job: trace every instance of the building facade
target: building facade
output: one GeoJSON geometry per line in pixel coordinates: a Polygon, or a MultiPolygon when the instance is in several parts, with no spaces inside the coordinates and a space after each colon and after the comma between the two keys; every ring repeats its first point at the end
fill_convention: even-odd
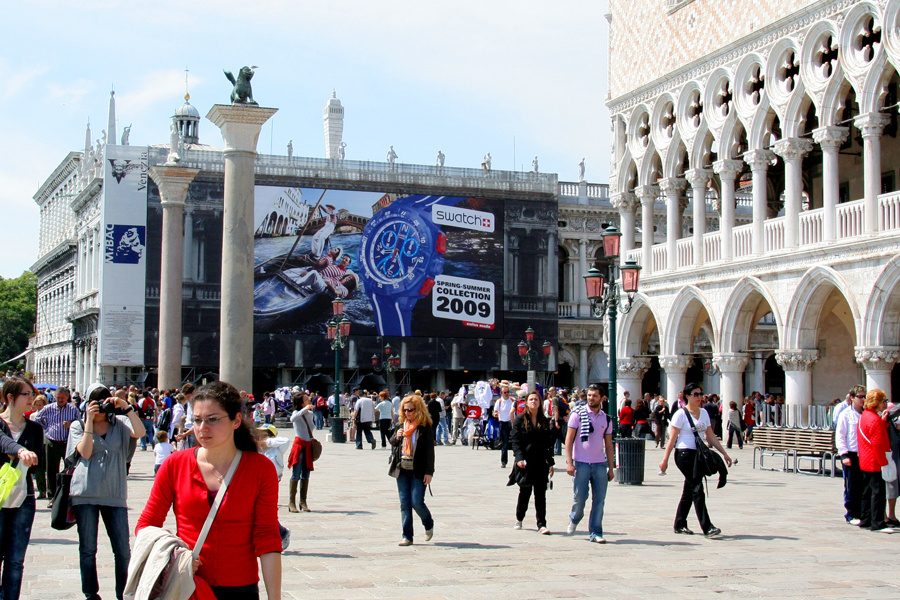
{"type": "Polygon", "coordinates": [[[609,105],[614,133],[610,193],[623,222],[642,225],[638,238],[623,236],[624,251],[642,265],[641,289],[634,308],[620,323],[618,348],[620,381],[633,395],[648,387],[647,372],[661,368],[670,400],[689,380],[698,380],[727,400],[739,400],[752,390],[783,394],[794,418],[803,418],[806,406],[827,404],[858,382],[890,391],[900,343],[900,194],[896,193],[900,151],[897,111],[900,56],[900,2],[768,0],[764,2],[699,0],[611,0],[609,105]],[[665,239],[653,238],[651,227],[660,197],[665,198],[665,239]],[[741,191],[749,196],[750,223],[739,220],[741,191]],[[715,197],[714,205],[689,201],[698,194],[715,197]],[[681,227],[686,211],[695,226],[681,227]]]}

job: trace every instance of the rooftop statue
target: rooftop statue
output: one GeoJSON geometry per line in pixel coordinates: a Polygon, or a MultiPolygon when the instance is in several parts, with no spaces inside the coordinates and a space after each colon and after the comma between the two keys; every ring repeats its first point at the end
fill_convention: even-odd
{"type": "Polygon", "coordinates": [[[252,97],[252,88],[250,82],[255,72],[256,66],[251,67],[245,66],[240,69],[237,81],[229,70],[223,70],[227,78],[234,86],[231,95],[231,100],[233,104],[244,104],[259,105],[252,97]]]}

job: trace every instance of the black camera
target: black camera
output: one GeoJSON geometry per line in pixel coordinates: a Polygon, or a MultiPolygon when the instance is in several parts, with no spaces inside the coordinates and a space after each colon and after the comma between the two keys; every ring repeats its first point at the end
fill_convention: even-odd
{"type": "Polygon", "coordinates": [[[102,401],[99,405],[99,412],[103,414],[110,415],[125,415],[124,410],[118,407],[112,402],[102,401]]]}

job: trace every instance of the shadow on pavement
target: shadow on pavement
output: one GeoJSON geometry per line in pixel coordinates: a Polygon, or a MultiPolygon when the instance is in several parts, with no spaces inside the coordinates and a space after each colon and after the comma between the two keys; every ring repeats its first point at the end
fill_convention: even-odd
{"type": "Polygon", "coordinates": [[[295,556],[307,558],[345,559],[357,558],[356,556],[344,554],[324,553],[312,553],[297,551],[283,551],[281,556],[295,556]]]}
{"type": "Polygon", "coordinates": [[[636,545],[659,546],[691,546],[695,545],[688,542],[678,541],[650,540],[630,539],[614,540],[609,540],[610,543],[614,545],[636,545]]]}
{"type": "Polygon", "coordinates": [[[78,540],[60,539],[47,539],[31,538],[30,541],[31,544],[45,544],[68,545],[78,545],[78,540]]]}
{"type": "Polygon", "coordinates": [[[510,549],[512,546],[504,545],[495,545],[483,544],[468,542],[438,542],[431,545],[436,546],[463,549],[478,549],[487,550],[506,549],[510,549]]]}
{"type": "Polygon", "coordinates": [[[785,540],[796,541],[800,538],[795,537],[771,535],[736,534],[738,535],[722,535],[710,539],[731,540],[764,540],[768,541],[779,540],[785,540]]]}
{"type": "Polygon", "coordinates": [[[331,514],[354,515],[372,515],[376,513],[369,511],[364,511],[350,510],[346,511],[336,510],[323,510],[317,509],[313,512],[320,514],[331,514]]]}

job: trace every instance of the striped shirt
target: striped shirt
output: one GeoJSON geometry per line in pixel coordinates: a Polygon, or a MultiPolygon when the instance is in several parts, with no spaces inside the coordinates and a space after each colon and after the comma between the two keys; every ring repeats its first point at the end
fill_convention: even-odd
{"type": "Polygon", "coordinates": [[[31,417],[31,420],[37,423],[43,427],[45,435],[50,440],[58,442],[66,442],[68,438],[68,429],[63,425],[64,421],[73,422],[80,420],[81,415],[78,409],[75,405],[68,403],[60,408],[56,402],[52,402],[31,417]]]}

